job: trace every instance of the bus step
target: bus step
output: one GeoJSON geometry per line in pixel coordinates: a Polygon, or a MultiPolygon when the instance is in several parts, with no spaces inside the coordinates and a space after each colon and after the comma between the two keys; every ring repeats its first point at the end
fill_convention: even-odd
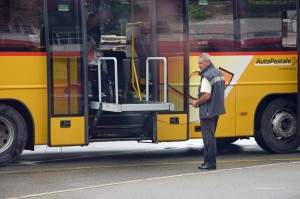
{"type": "Polygon", "coordinates": [[[143,126],[141,125],[97,125],[97,129],[125,129],[138,128],[143,126]]]}
{"type": "Polygon", "coordinates": [[[112,141],[136,141],[149,140],[153,139],[150,137],[133,137],[129,138],[99,138],[101,139],[93,138],[89,139],[89,142],[97,142],[112,141]]]}
{"type": "MultiPolygon", "coordinates": [[[[142,125],[147,116],[146,114],[133,114],[129,113],[131,114],[124,114],[118,115],[114,114],[110,115],[101,115],[98,122],[97,126],[115,126],[117,127],[122,126],[141,125],[142,125]]],[[[91,115],[89,118],[89,121],[92,122],[96,117],[95,115],[91,115]]],[[[89,124],[92,125],[92,123],[89,124]]]]}
{"type": "Polygon", "coordinates": [[[92,135],[93,139],[94,137],[99,138],[97,137],[106,138],[114,138],[119,137],[117,138],[132,137],[139,137],[144,136],[142,132],[142,129],[139,127],[122,126],[121,129],[119,125],[119,128],[113,127],[115,128],[97,128],[93,134],[92,135]]]}

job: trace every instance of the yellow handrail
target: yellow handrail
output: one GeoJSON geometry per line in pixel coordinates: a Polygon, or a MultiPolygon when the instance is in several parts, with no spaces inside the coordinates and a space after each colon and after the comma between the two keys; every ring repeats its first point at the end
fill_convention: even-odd
{"type": "Polygon", "coordinates": [[[142,95],[141,97],[140,87],[137,74],[136,72],[136,68],[134,60],[135,53],[135,49],[134,44],[135,44],[134,33],[134,0],[131,1],[132,5],[132,24],[132,33],[131,37],[132,53],[131,63],[132,65],[132,77],[131,82],[132,86],[135,91],[135,93],[139,96],[139,100],[142,101],[142,95]],[[136,82],[136,86],[135,84],[136,82]]]}

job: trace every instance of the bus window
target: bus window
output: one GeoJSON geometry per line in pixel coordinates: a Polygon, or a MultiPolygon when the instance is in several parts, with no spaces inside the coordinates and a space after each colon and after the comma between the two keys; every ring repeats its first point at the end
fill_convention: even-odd
{"type": "Polygon", "coordinates": [[[40,27],[43,21],[44,16],[43,13],[43,1],[39,0],[24,0],[16,1],[10,0],[6,1],[2,0],[0,2],[0,10],[3,12],[0,12],[0,51],[14,51],[18,52],[23,51],[41,51],[40,44],[40,27]]]}
{"type": "Polygon", "coordinates": [[[84,113],[83,106],[84,108],[84,73],[83,50],[82,25],[81,18],[80,1],[66,0],[47,0],[48,34],[48,43],[47,50],[49,53],[48,60],[48,72],[50,75],[48,82],[51,93],[49,97],[49,101],[51,104],[51,109],[50,113],[52,117],[71,115],[78,115],[82,116],[84,113]]]}
{"type": "MultiPolygon", "coordinates": [[[[88,3],[87,6],[88,13],[93,13],[98,16],[98,25],[101,30],[101,37],[100,48],[104,55],[104,57],[115,57],[118,62],[118,84],[119,88],[122,92],[122,96],[125,96],[120,100],[123,102],[133,101],[132,93],[130,93],[129,89],[132,85],[132,72],[131,59],[135,59],[135,65],[138,78],[140,83],[145,76],[145,66],[147,55],[143,49],[150,50],[150,48],[145,48],[144,36],[147,34],[150,24],[149,10],[148,1],[135,1],[133,6],[129,1],[108,1],[96,0],[88,3]],[[132,21],[134,28],[134,53],[132,56],[132,21]],[[132,7],[134,7],[135,11],[132,19],[132,7]],[[143,48],[139,48],[142,46],[143,44],[143,48]],[[143,67],[141,63],[144,63],[143,67]]],[[[114,81],[114,64],[111,60],[107,61],[108,77],[109,81],[114,81]]],[[[145,86],[141,85],[141,92],[145,91],[145,86]]]]}
{"type": "Polygon", "coordinates": [[[205,51],[209,49],[214,49],[222,51],[226,49],[230,49],[234,48],[235,44],[234,40],[233,5],[232,1],[208,1],[208,5],[199,5],[199,1],[192,0],[194,1],[189,1],[189,19],[190,49],[192,52],[199,51],[205,51]]]}
{"type": "Polygon", "coordinates": [[[296,10],[287,10],[286,13],[286,17],[287,18],[283,19],[283,23],[285,24],[286,28],[286,33],[287,34],[283,35],[283,39],[282,43],[283,47],[291,47],[295,48],[296,47],[297,33],[297,17],[296,10]]]}
{"type": "Polygon", "coordinates": [[[101,47],[100,45],[101,50],[118,50],[125,51],[126,40],[125,37],[126,29],[126,25],[131,22],[131,4],[126,2],[126,3],[119,1],[106,1],[96,0],[91,3],[87,5],[89,13],[95,13],[98,17],[98,22],[101,29],[101,47]]]}
{"type": "Polygon", "coordinates": [[[239,8],[237,11],[239,17],[240,35],[240,47],[243,49],[260,49],[281,50],[287,48],[296,47],[296,30],[293,26],[293,22],[295,22],[295,17],[296,13],[294,3],[290,3],[287,1],[279,1],[275,4],[271,3],[273,1],[265,1],[262,3],[257,3],[257,1],[248,1],[244,0],[240,2],[239,8]]]}

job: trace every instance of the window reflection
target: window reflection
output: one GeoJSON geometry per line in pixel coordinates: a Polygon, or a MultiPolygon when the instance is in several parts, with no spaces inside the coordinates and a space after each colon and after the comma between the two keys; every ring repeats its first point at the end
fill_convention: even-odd
{"type": "Polygon", "coordinates": [[[189,15],[190,47],[191,51],[201,51],[209,49],[215,51],[232,50],[230,51],[249,50],[281,50],[295,48],[296,46],[296,21],[295,0],[287,1],[276,1],[267,0],[263,1],[255,0],[250,1],[246,0],[232,1],[209,0],[206,5],[199,5],[199,1],[191,0],[189,3],[189,15]]]}
{"type": "Polygon", "coordinates": [[[198,1],[191,1],[189,5],[189,17],[190,25],[189,23],[190,39],[190,51],[199,51],[210,48],[219,49],[233,48],[235,44],[234,41],[233,15],[233,8],[232,1],[209,1],[208,5],[199,5],[198,1]]]}
{"type": "Polygon", "coordinates": [[[240,9],[237,11],[240,17],[240,21],[241,43],[240,47],[244,49],[263,49],[280,50],[286,48],[296,47],[296,31],[293,27],[293,22],[295,18],[296,13],[295,9],[295,5],[296,1],[279,1],[275,4],[270,1],[266,1],[258,4],[257,1],[252,1],[250,2],[243,0],[240,5],[240,9]]]}
{"type": "Polygon", "coordinates": [[[0,0],[0,51],[40,51],[40,26],[43,21],[43,1],[39,0],[21,0],[17,1],[9,0],[0,0]]]}

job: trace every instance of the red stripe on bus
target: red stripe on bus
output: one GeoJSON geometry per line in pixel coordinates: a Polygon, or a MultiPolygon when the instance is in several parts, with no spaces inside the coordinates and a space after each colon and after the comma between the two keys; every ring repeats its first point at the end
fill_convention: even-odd
{"type": "MultiPolygon", "coordinates": [[[[280,51],[276,52],[208,52],[210,55],[215,56],[235,56],[254,55],[297,55],[297,51],[280,51]]],[[[46,56],[46,52],[0,52],[0,56],[46,56]]],[[[58,56],[78,56],[82,53],[76,52],[59,52],[61,53],[56,53],[53,55],[58,56]]],[[[190,56],[197,56],[202,53],[205,53],[203,52],[190,52],[190,56]]]]}
{"type": "Polygon", "coordinates": [[[46,56],[46,52],[0,52],[0,56],[46,56]]]}
{"type": "Polygon", "coordinates": [[[82,52],[55,52],[51,54],[53,55],[51,56],[74,56],[78,57],[82,55],[82,52]]]}
{"type": "Polygon", "coordinates": [[[2,46],[3,44],[7,45],[11,45],[13,46],[17,45],[26,46],[24,47],[29,46],[31,47],[38,46],[40,45],[40,42],[28,41],[15,40],[9,39],[2,39],[1,42],[2,46]]]}
{"type": "MultiPolygon", "coordinates": [[[[0,56],[46,56],[46,52],[0,52],[0,56]]],[[[75,56],[77,57],[83,54],[79,52],[56,52],[51,55],[53,56],[75,56]]]]}
{"type": "MultiPolygon", "coordinates": [[[[237,56],[254,55],[297,55],[297,51],[279,51],[275,52],[206,52],[209,54],[213,56],[237,56]]],[[[205,53],[203,52],[192,52],[191,51],[190,56],[197,56],[202,53],[205,53]]]]}

